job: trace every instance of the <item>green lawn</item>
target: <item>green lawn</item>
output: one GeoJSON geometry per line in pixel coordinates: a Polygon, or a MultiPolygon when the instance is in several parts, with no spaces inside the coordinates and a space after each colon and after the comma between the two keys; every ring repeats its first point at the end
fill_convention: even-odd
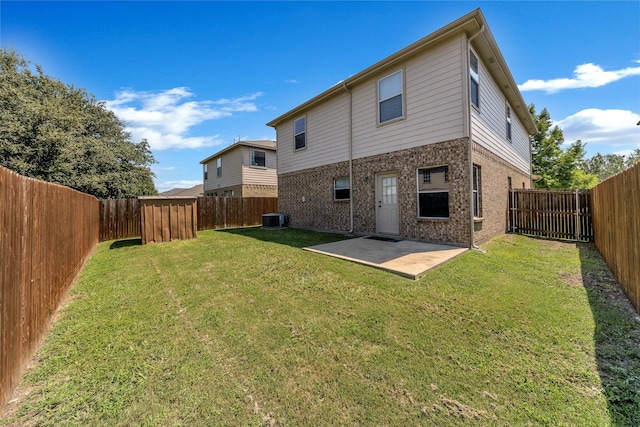
{"type": "Polygon", "coordinates": [[[520,426],[532,425],[573,426],[639,425],[640,417],[640,326],[593,246],[548,242],[509,234],[485,244],[486,253],[469,252],[413,281],[371,268],[300,250],[304,246],[338,240],[341,236],[296,230],[244,229],[200,232],[195,240],[140,246],[138,240],[102,243],[87,264],[31,369],[20,386],[20,399],[0,425],[276,425],[309,426],[339,425],[520,426]]]}

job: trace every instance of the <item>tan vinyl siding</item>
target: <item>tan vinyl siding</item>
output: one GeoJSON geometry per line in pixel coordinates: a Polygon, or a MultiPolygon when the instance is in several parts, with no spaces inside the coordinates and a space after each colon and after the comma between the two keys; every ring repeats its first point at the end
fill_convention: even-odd
{"type": "Polygon", "coordinates": [[[341,161],[348,159],[348,106],[349,98],[346,92],[278,126],[277,130],[278,150],[278,168],[280,173],[286,173],[341,161]],[[293,121],[306,115],[306,148],[294,151],[293,121]]]}
{"type": "Polygon", "coordinates": [[[204,191],[215,191],[219,188],[227,187],[242,184],[242,170],[241,166],[242,162],[242,151],[239,147],[226,152],[221,155],[222,161],[221,167],[222,171],[222,176],[217,178],[217,170],[216,161],[218,157],[211,159],[208,163],[208,178],[204,183],[204,191]]]}
{"type": "Polygon", "coordinates": [[[390,67],[378,75],[353,89],[353,113],[354,159],[430,144],[462,137],[464,132],[463,107],[462,69],[460,65],[462,60],[461,35],[442,43],[398,66],[390,67]],[[377,80],[401,69],[404,71],[405,84],[404,97],[406,118],[389,124],[377,125],[377,80]]]}
{"type": "Polygon", "coordinates": [[[479,56],[480,85],[480,112],[471,106],[472,118],[472,134],[475,141],[495,154],[513,164],[524,172],[529,173],[530,155],[528,134],[511,105],[512,139],[510,143],[506,137],[506,99],[488,72],[479,56]]]}
{"type": "MultiPolygon", "coordinates": [[[[462,137],[464,133],[463,104],[463,70],[460,66],[462,59],[462,34],[440,44],[400,65],[391,67],[352,88],[353,100],[353,157],[359,158],[416,147],[462,137]],[[404,70],[404,101],[406,118],[392,123],[378,125],[378,99],[377,90],[378,80],[400,70],[404,70]]],[[[277,129],[279,173],[287,173],[348,160],[349,126],[349,98],[346,92],[279,125],[277,129]],[[306,115],[307,133],[307,149],[293,151],[293,120],[306,115]]]]}
{"type": "Polygon", "coordinates": [[[246,185],[277,185],[277,168],[276,153],[273,151],[255,147],[250,147],[244,146],[242,149],[242,183],[246,185]],[[257,167],[251,166],[251,150],[261,151],[265,153],[265,167],[257,167]]]}

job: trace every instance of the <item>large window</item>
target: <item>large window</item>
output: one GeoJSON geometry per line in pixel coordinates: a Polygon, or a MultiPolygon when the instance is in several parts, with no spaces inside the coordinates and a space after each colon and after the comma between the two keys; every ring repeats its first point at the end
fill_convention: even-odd
{"type": "Polygon", "coordinates": [[[439,167],[422,168],[417,170],[418,204],[418,216],[422,218],[449,218],[449,179],[448,166],[437,166],[439,167]]]}
{"type": "Polygon", "coordinates": [[[474,53],[470,50],[470,82],[471,102],[475,107],[480,108],[479,79],[479,66],[478,59],[474,53]]]}
{"type": "Polygon", "coordinates": [[[383,123],[392,120],[403,117],[403,82],[402,71],[399,71],[378,81],[379,123],[383,123]]]}
{"type": "Polygon", "coordinates": [[[339,178],[334,180],[334,200],[349,200],[350,196],[350,182],[348,177],[343,178],[339,178]]]}
{"type": "Polygon", "coordinates": [[[216,162],[217,170],[217,177],[221,177],[222,173],[221,158],[217,158],[216,162]]]}
{"type": "Polygon", "coordinates": [[[203,170],[204,180],[207,180],[208,178],[208,165],[205,163],[203,166],[203,170]]]}
{"type": "Polygon", "coordinates": [[[294,139],[295,141],[294,145],[296,150],[306,148],[306,118],[304,116],[294,121],[294,139]]]}
{"type": "Polygon", "coordinates": [[[251,166],[262,167],[266,167],[266,156],[264,151],[251,150],[251,166]]]}
{"type": "Polygon", "coordinates": [[[480,211],[479,182],[479,178],[480,172],[479,167],[474,165],[473,168],[473,201],[474,217],[478,218],[481,216],[480,211]]]}

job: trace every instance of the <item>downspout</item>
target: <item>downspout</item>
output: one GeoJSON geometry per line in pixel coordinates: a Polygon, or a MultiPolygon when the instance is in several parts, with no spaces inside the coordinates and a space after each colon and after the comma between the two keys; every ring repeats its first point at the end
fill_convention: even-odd
{"type": "Polygon", "coordinates": [[[474,34],[467,38],[466,45],[466,52],[465,56],[467,59],[465,68],[466,72],[466,103],[465,101],[468,129],[468,148],[469,170],[469,185],[470,183],[469,194],[470,219],[469,228],[470,235],[469,244],[469,248],[473,250],[480,250],[480,248],[475,245],[475,231],[474,214],[473,191],[473,148],[472,129],[471,98],[469,62],[469,53],[471,46],[471,41],[479,35],[483,33],[486,25],[482,24],[481,28],[474,34]]]}
{"type": "Polygon", "coordinates": [[[348,133],[349,153],[349,180],[350,190],[349,205],[350,223],[349,234],[352,234],[354,230],[354,225],[353,192],[354,188],[353,173],[353,137],[352,114],[352,92],[347,87],[345,82],[343,80],[342,86],[349,95],[348,133]]]}

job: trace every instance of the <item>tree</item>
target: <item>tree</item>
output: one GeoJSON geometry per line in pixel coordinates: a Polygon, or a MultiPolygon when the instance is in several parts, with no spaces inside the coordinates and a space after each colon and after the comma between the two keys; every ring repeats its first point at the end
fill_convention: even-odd
{"type": "Polygon", "coordinates": [[[583,168],[587,173],[597,175],[601,181],[624,170],[629,167],[633,166],[638,161],[640,161],[640,149],[636,149],[628,155],[608,154],[603,155],[598,153],[591,158],[584,161],[584,165],[583,168]]]}
{"type": "Polygon", "coordinates": [[[585,154],[585,145],[579,140],[571,144],[567,149],[563,151],[564,138],[562,130],[553,124],[549,113],[545,108],[537,115],[535,111],[535,107],[532,103],[529,108],[535,122],[538,132],[534,137],[532,144],[532,166],[533,174],[541,178],[535,182],[536,188],[558,189],[563,188],[590,188],[598,182],[597,176],[588,173],[578,167],[583,163],[585,154]]]}
{"type": "Polygon", "coordinates": [[[152,178],[150,167],[155,161],[146,140],[136,143],[132,142],[123,122],[111,111],[84,90],[74,88],[46,75],[39,65],[33,65],[15,52],[0,49],[0,164],[23,175],[68,186],[100,198],[124,198],[157,194],[152,178]]]}

